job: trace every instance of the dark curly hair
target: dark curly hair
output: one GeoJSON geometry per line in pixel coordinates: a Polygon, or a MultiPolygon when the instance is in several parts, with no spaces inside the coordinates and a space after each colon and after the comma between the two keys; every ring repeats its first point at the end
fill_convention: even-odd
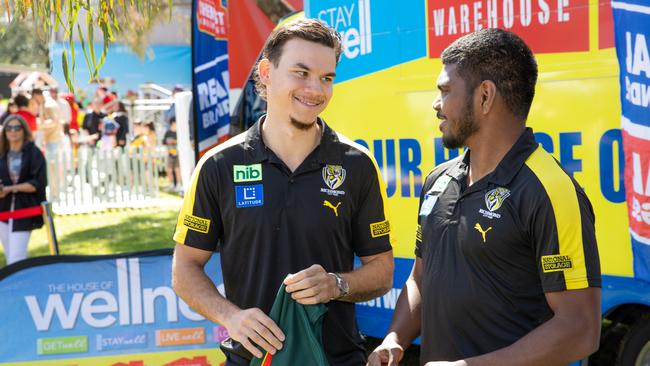
{"type": "Polygon", "coordinates": [[[515,116],[523,119],[527,118],[535,93],[535,87],[538,75],[537,63],[531,50],[522,39],[513,33],[502,29],[491,28],[476,31],[458,39],[443,51],[441,58],[444,65],[457,65],[457,71],[460,77],[466,82],[469,92],[473,91],[482,81],[489,80],[495,83],[497,89],[504,99],[507,107],[515,116]]]}
{"type": "MultiPolygon", "coordinates": [[[[268,59],[272,65],[277,66],[282,55],[284,45],[290,40],[296,38],[320,44],[335,50],[337,64],[342,52],[341,37],[339,33],[335,30],[319,20],[315,19],[307,19],[303,18],[289,22],[279,27],[272,32],[265,45],[262,53],[262,57],[268,59]]],[[[255,88],[259,96],[266,100],[266,87],[261,81],[257,69],[254,73],[255,88]]]]}

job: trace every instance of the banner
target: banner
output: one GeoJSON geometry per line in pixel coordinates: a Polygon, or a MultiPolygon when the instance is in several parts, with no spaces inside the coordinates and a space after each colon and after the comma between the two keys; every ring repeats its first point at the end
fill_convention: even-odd
{"type": "MultiPolygon", "coordinates": [[[[176,295],[171,286],[171,249],[126,255],[85,257],[75,256],[44,257],[29,259],[8,267],[0,271],[0,335],[0,365],[138,365],[220,365],[224,358],[218,350],[219,343],[228,336],[225,328],[206,319],[189,308],[187,304],[176,295]]],[[[210,274],[216,286],[223,292],[222,279],[219,264],[219,255],[215,254],[206,266],[206,272],[210,274]]]]}
{"type": "Polygon", "coordinates": [[[637,0],[628,1],[612,1],[615,29],[615,41],[620,70],[620,76],[622,112],[622,129],[626,171],[625,176],[626,196],[629,214],[630,229],[634,259],[634,269],[635,277],[650,281],[650,54],[650,8],[647,1],[637,0]]]}
{"type": "Polygon", "coordinates": [[[196,142],[199,156],[228,137],[230,117],[228,51],[228,27],[227,0],[194,0],[193,5],[192,45],[193,89],[193,104],[196,127],[196,142]]]}

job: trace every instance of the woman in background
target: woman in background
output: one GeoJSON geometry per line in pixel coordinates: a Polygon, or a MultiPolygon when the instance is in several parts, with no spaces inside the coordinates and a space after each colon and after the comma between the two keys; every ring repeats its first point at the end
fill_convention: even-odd
{"type": "MultiPolygon", "coordinates": [[[[0,136],[0,212],[6,212],[40,206],[41,202],[45,201],[45,190],[47,183],[45,161],[43,154],[32,141],[32,135],[27,123],[21,116],[11,115],[5,120],[0,136]]],[[[0,221],[0,239],[4,248],[7,264],[27,258],[27,248],[32,230],[43,226],[43,219],[40,214],[30,217],[0,221]]]]}

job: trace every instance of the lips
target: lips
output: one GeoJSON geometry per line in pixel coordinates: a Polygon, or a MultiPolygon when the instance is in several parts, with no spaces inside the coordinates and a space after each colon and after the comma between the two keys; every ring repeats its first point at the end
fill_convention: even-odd
{"type": "Polygon", "coordinates": [[[294,99],[300,103],[308,107],[316,107],[320,106],[323,102],[322,100],[318,99],[312,99],[304,97],[298,96],[294,96],[294,99]]]}
{"type": "Polygon", "coordinates": [[[445,124],[446,126],[446,120],[442,120],[439,126],[440,131],[442,131],[442,130],[444,126],[445,124]]]}

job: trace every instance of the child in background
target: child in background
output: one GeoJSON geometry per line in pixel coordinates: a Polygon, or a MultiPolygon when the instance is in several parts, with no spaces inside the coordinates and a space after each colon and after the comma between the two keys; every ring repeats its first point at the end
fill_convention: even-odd
{"type": "Polygon", "coordinates": [[[181,191],[182,189],[182,185],[180,181],[180,171],[177,144],[176,121],[175,117],[171,117],[169,129],[165,133],[163,140],[163,144],[167,147],[168,154],[167,175],[169,182],[168,190],[181,191]]]}

